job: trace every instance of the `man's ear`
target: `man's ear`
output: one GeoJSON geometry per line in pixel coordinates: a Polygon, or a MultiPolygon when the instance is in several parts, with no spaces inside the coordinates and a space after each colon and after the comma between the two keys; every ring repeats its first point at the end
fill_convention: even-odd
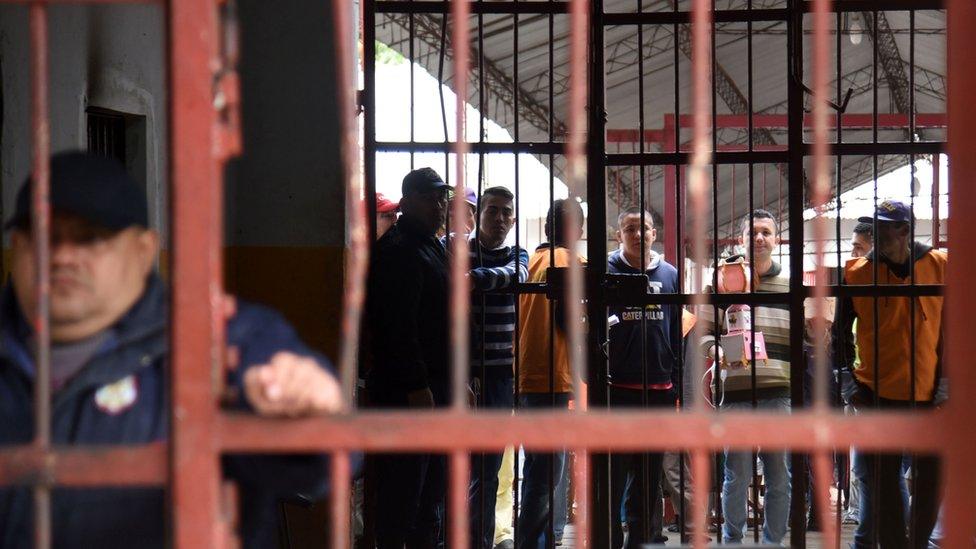
{"type": "Polygon", "coordinates": [[[155,230],[147,229],[138,234],[138,244],[140,265],[145,275],[148,275],[153,269],[159,250],[159,235],[155,230]]]}

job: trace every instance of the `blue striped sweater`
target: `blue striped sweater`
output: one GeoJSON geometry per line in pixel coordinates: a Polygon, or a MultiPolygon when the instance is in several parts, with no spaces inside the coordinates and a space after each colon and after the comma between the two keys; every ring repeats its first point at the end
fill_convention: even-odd
{"type": "Polygon", "coordinates": [[[515,247],[505,246],[491,250],[477,244],[477,240],[472,238],[469,242],[471,272],[470,278],[473,291],[471,309],[472,318],[471,351],[472,374],[481,368],[482,348],[482,324],[484,328],[484,366],[489,367],[507,367],[510,372],[514,361],[513,346],[516,317],[513,280],[517,274],[519,283],[527,279],[528,253],[523,249],[519,249],[517,263],[515,247]]]}

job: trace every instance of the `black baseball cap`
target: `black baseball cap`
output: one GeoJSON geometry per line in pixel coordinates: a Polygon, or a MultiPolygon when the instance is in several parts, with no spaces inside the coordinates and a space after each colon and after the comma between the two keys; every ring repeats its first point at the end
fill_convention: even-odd
{"type": "MultiPolygon", "coordinates": [[[[52,155],[50,163],[50,202],[52,211],[73,214],[101,227],[117,231],[133,226],[148,227],[148,207],[145,192],[128,174],[117,160],[81,151],[70,151],[52,155]]],[[[5,227],[26,229],[30,227],[33,178],[28,177],[18,192],[16,199],[15,211],[5,227]]]]}
{"type": "MultiPolygon", "coordinates": [[[[878,222],[902,222],[911,223],[913,219],[912,213],[910,207],[901,201],[893,200],[886,200],[876,205],[875,212],[878,222]]],[[[864,223],[873,223],[874,217],[870,216],[858,217],[858,221],[864,223]]]]}
{"type": "Polygon", "coordinates": [[[404,178],[402,184],[402,195],[418,194],[441,189],[450,189],[449,185],[445,183],[438,173],[430,167],[424,167],[409,172],[404,178]]]}

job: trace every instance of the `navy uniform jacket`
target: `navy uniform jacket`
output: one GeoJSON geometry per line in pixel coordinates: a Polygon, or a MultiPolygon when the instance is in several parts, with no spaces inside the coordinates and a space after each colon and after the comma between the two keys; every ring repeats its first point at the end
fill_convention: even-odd
{"type": "MultiPolygon", "coordinates": [[[[52,405],[52,440],[55,445],[96,445],[141,444],[166,440],[169,426],[168,380],[167,296],[162,282],[153,274],[144,295],[113,328],[112,334],[88,364],[54,395],[52,405]]],[[[166,505],[162,488],[112,488],[78,489],[57,488],[53,491],[52,506],[54,548],[164,547],[166,540],[166,505]]],[[[300,494],[318,498],[327,491],[327,456],[307,456],[225,456],[222,463],[224,474],[239,483],[241,536],[245,547],[267,547],[276,544],[279,499],[300,494]]],[[[27,444],[32,440],[34,364],[26,343],[30,332],[9,284],[0,300],[0,445],[27,444]]],[[[227,325],[227,341],[240,349],[242,368],[232,374],[229,383],[240,388],[243,371],[250,365],[265,363],[278,350],[314,356],[280,315],[266,308],[240,302],[236,316],[227,325]]],[[[0,548],[26,548],[32,545],[32,496],[29,488],[0,486],[0,548]]],[[[316,357],[323,366],[328,364],[322,357],[316,357]]]]}

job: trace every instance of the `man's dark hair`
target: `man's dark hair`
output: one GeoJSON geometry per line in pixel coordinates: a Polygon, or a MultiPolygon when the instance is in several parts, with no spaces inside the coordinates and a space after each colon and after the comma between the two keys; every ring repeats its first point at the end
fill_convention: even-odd
{"type": "Polygon", "coordinates": [[[514,201],[514,194],[508,189],[504,187],[500,186],[493,186],[486,189],[482,192],[482,199],[488,196],[496,196],[504,198],[511,201],[514,201]]]}
{"type": "MultiPolygon", "coordinates": [[[[617,217],[617,227],[620,228],[626,216],[635,215],[641,216],[642,209],[636,206],[632,206],[625,209],[620,212],[617,217]]],[[[653,215],[647,210],[643,210],[647,220],[653,229],[654,225],[655,227],[653,215]]]]}
{"type": "MultiPolygon", "coordinates": [[[[779,235],[779,225],[774,215],[765,209],[758,208],[751,211],[752,221],[762,219],[769,219],[773,224],[775,233],[779,235]]],[[[740,229],[739,234],[741,235],[748,232],[751,233],[751,226],[750,215],[746,214],[740,221],[740,229]]]]}
{"type": "Polygon", "coordinates": [[[873,224],[864,222],[860,222],[853,228],[853,233],[859,235],[870,237],[873,235],[873,224]]]}
{"type": "Polygon", "coordinates": [[[553,202],[547,214],[544,232],[547,238],[557,245],[561,246],[565,246],[565,239],[564,218],[566,213],[571,214],[577,222],[580,229],[583,225],[583,212],[579,203],[574,199],[558,199],[553,202]]]}

